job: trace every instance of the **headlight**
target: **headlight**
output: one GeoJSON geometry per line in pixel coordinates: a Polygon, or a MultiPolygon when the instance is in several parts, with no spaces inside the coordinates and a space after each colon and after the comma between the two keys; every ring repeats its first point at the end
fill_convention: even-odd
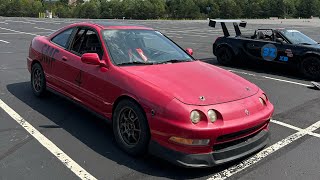
{"type": "Polygon", "coordinates": [[[261,97],[266,103],[268,100],[268,99],[266,95],[264,94],[263,93],[261,97]]]}
{"type": "Polygon", "coordinates": [[[215,111],[213,110],[209,110],[208,112],[208,116],[211,122],[214,123],[217,119],[217,115],[215,111]]]}
{"type": "Polygon", "coordinates": [[[260,97],[259,100],[262,105],[266,105],[265,101],[260,97]]]}
{"type": "Polygon", "coordinates": [[[261,104],[266,106],[267,104],[267,100],[268,102],[267,96],[265,94],[261,94],[263,95],[259,98],[259,100],[261,104]]]}
{"type": "Polygon", "coordinates": [[[190,115],[190,119],[192,123],[196,124],[199,123],[200,119],[201,119],[200,114],[198,111],[194,110],[193,110],[190,115]]]}

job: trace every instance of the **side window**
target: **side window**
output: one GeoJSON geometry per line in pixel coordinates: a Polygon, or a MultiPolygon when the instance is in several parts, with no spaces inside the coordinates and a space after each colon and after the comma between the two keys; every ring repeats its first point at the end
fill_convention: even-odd
{"type": "Polygon", "coordinates": [[[101,59],[103,55],[103,52],[101,44],[99,40],[99,38],[95,31],[87,29],[88,30],[83,29],[79,29],[74,39],[74,41],[71,48],[72,51],[80,55],[80,56],[84,54],[85,53],[97,53],[101,59]]]}
{"type": "Polygon", "coordinates": [[[53,38],[50,40],[56,44],[65,48],[67,48],[67,44],[71,34],[73,30],[73,28],[66,30],[57,35],[53,38]]]}
{"type": "Polygon", "coordinates": [[[74,38],[74,40],[72,44],[71,50],[78,53],[80,50],[81,45],[83,42],[85,34],[85,29],[78,29],[78,30],[74,38]]]}

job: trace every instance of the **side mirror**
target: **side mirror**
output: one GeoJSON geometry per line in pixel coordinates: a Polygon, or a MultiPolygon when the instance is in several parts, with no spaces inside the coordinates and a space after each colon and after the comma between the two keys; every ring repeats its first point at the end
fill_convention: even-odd
{"type": "Polygon", "coordinates": [[[81,56],[81,61],[86,64],[95,65],[101,65],[101,62],[99,57],[97,53],[86,53],[81,56]]]}
{"type": "Polygon", "coordinates": [[[193,50],[190,48],[186,48],[186,52],[190,55],[192,56],[193,54],[193,50]]]}
{"type": "Polygon", "coordinates": [[[281,38],[276,38],[276,42],[278,42],[282,44],[284,43],[284,40],[281,38]]]}

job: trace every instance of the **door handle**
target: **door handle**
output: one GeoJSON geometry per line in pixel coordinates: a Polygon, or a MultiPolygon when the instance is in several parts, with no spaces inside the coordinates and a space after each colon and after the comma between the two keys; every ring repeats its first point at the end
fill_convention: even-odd
{"type": "Polygon", "coordinates": [[[67,61],[68,60],[64,55],[62,58],[63,61],[67,61]]]}

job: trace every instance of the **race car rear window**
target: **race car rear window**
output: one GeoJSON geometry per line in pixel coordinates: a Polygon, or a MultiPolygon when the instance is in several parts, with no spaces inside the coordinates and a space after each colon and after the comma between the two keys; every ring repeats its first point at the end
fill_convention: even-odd
{"type": "Polygon", "coordinates": [[[73,30],[74,29],[68,29],[57,35],[53,38],[52,39],[51,41],[56,44],[65,48],[67,48],[67,44],[70,36],[73,30]]]}

